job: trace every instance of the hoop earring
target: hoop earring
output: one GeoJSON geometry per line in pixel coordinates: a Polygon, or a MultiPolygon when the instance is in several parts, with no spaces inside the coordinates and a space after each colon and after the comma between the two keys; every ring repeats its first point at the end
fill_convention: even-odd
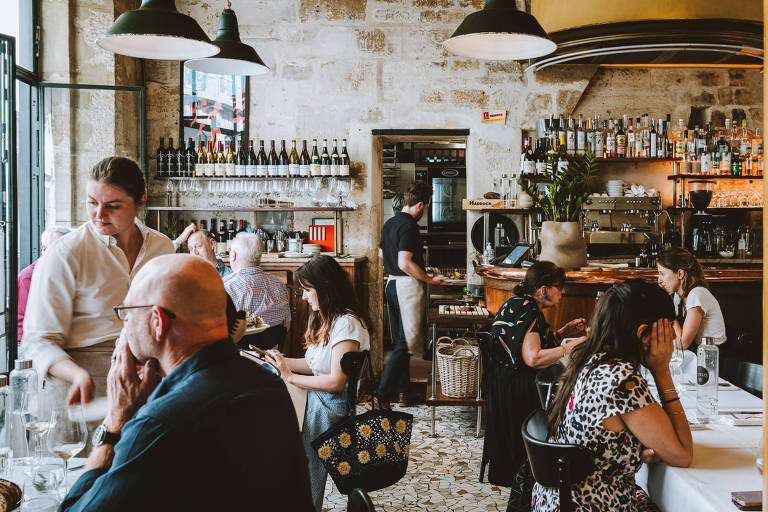
{"type": "Polygon", "coordinates": [[[542,301],[546,301],[548,300],[548,296],[546,294],[542,294],[541,297],[542,301]]]}

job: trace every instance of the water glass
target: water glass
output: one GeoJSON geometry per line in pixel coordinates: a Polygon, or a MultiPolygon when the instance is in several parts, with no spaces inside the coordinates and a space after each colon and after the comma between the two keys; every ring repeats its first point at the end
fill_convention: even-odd
{"type": "Polygon", "coordinates": [[[82,451],[86,445],[87,437],[87,430],[84,413],[82,405],[79,404],[68,407],[60,407],[54,410],[52,416],[53,425],[48,434],[48,449],[53,453],[64,460],[65,471],[68,471],[68,460],[82,451]]]}
{"type": "Polygon", "coordinates": [[[49,430],[52,425],[52,407],[53,393],[45,389],[23,393],[22,398],[21,411],[22,423],[25,429],[29,434],[29,452],[32,453],[34,443],[35,449],[35,457],[34,464],[39,464],[43,457],[43,436],[49,430]]]}
{"type": "Polygon", "coordinates": [[[40,464],[35,465],[29,474],[25,476],[22,486],[22,496],[21,511],[39,512],[48,511],[54,512],[57,508],[62,497],[60,489],[66,477],[66,472],[63,464],[59,460],[47,458],[40,464]]]}
{"type": "Polygon", "coordinates": [[[684,355],[684,351],[682,347],[682,340],[676,337],[673,341],[673,350],[669,365],[674,385],[678,392],[679,395],[682,390],[683,372],[684,355]]]}

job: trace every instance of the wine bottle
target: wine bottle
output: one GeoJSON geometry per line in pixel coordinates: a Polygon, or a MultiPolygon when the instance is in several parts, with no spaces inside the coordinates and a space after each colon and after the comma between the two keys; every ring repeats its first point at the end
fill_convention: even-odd
{"type": "Polygon", "coordinates": [[[657,154],[658,134],[655,125],[655,121],[651,120],[650,140],[649,151],[646,157],[651,158],[656,158],[657,154]]]}
{"type": "Polygon", "coordinates": [[[566,135],[566,150],[569,155],[575,155],[576,149],[576,131],[575,133],[573,118],[569,117],[567,130],[566,135]]]}
{"type": "Polygon", "coordinates": [[[159,146],[157,150],[156,157],[156,178],[165,178],[167,175],[167,152],[164,146],[164,139],[165,138],[161,137],[159,146]]]}
{"type": "Polygon", "coordinates": [[[609,121],[608,127],[605,138],[606,139],[606,143],[605,158],[616,158],[616,133],[611,121],[609,121]]]}
{"type": "Polygon", "coordinates": [[[333,139],[333,145],[334,143],[333,150],[331,155],[331,159],[330,168],[331,176],[340,176],[340,169],[339,167],[340,163],[340,159],[337,147],[337,139],[333,139]]]}
{"type": "Polygon", "coordinates": [[[576,154],[580,156],[585,154],[586,138],[586,133],[582,116],[582,114],[579,114],[578,123],[576,130],[576,154]]]}
{"type": "Polygon", "coordinates": [[[323,139],[323,148],[321,156],[320,167],[320,174],[323,176],[330,176],[330,157],[327,148],[327,139],[323,139]]]}
{"type": "Polygon", "coordinates": [[[264,140],[260,140],[260,147],[259,152],[256,159],[256,175],[259,177],[266,177],[268,174],[268,159],[266,153],[264,149],[264,140]]]}
{"type": "Polygon", "coordinates": [[[216,252],[218,257],[226,256],[227,252],[227,227],[225,219],[221,219],[220,222],[216,240],[216,252]]]}
{"type": "Polygon", "coordinates": [[[187,165],[186,174],[187,177],[194,177],[196,174],[196,167],[198,160],[198,156],[195,147],[194,140],[190,137],[188,141],[186,156],[186,167],[187,165]]]}
{"type": "Polygon", "coordinates": [[[176,176],[177,167],[177,158],[176,151],[173,146],[173,140],[172,136],[169,140],[168,146],[166,150],[166,155],[167,166],[166,177],[172,177],[176,176]]]}
{"type": "MultiPolygon", "coordinates": [[[[215,244],[215,242],[215,241],[217,237],[216,226],[217,228],[216,219],[211,217],[210,222],[210,233],[212,236],[215,244]]],[[[215,249],[215,245],[214,246],[214,251],[215,249]]]]}
{"type": "Polygon", "coordinates": [[[531,138],[524,138],[524,146],[523,150],[521,154],[521,175],[533,175],[535,172],[535,163],[532,156],[532,152],[530,146],[531,142],[531,138]]]}
{"type": "Polygon", "coordinates": [[[281,151],[279,155],[278,166],[278,172],[280,177],[285,177],[289,176],[289,159],[288,154],[285,147],[285,140],[281,140],[281,151]]]}
{"type": "Polygon", "coordinates": [[[275,140],[271,140],[271,148],[268,157],[268,177],[278,177],[279,173],[278,160],[279,160],[278,155],[275,149],[275,140]]]}
{"type": "Polygon", "coordinates": [[[205,176],[205,167],[207,164],[207,155],[205,149],[205,145],[203,141],[199,141],[195,169],[195,177],[199,178],[205,176]]]}
{"type": "Polygon", "coordinates": [[[320,165],[321,161],[318,153],[317,146],[317,139],[313,139],[313,148],[310,160],[310,176],[314,177],[321,175],[320,165]]]}
{"type": "Polygon", "coordinates": [[[622,120],[618,120],[619,125],[616,134],[616,158],[626,158],[627,150],[627,136],[624,130],[622,120]]]}
{"type": "MultiPolygon", "coordinates": [[[[341,176],[350,176],[350,161],[349,156],[347,150],[347,139],[343,139],[342,144],[342,151],[340,157],[340,162],[339,167],[341,176]]],[[[458,155],[454,156],[452,151],[452,161],[455,162],[458,160],[458,155]]]]}
{"type": "Polygon", "coordinates": [[[227,252],[229,253],[231,249],[232,242],[234,239],[236,232],[235,223],[235,219],[230,219],[229,230],[228,228],[226,243],[227,252]]]}
{"type": "Polygon", "coordinates": [[[546,139],[538,140],[537,147],[534,153],[535,170],[535,174],[540,175],[546,175],[546,167],[547,161],[546,152],[546,146],[549,140],[550,139],[544,138],[546,139]]]}
{"type": "Polygon", "coordinates": [[[241,178],[247,177],[248,169],[248,157],[247,153],[243,147],[242,140],[238,140],[238,146],[237,151],[235,155],[235,175],[241,178]]]}
{"type": "MultiPolygon", "coordinates": [[[[595,125],[595,145],[594,154],[596,158],[603,158],[605,154],[604,149],[605,133],[607,129],[606,121],[603,121],[603,126],[600,125],[599,115],[598,117],[597,115],[595,125]]],[[[556,152],[556,147],[552,149],[556,152]]]]}
{"type": "Polygon", "coordinates": [[[299,172],[300,176],[305,177],[310,177],[310,157],[307,148],[307,141],[303,140],[302,152],[301,152],[299,160],[300,171],[299,172]]]}
{"type": "Polygon", "coordinates": [[[227,155],[225,170],[225,177],[232,178],[237,176],[236,165],[236,159],[235,154],[233,148],[235,143],[231,140],[228,144],[228,148],[227,155]]]}
{"type": "Polygon", "coordinates": [[[186,174],[186,154],[185,145],[183,139],[180,139],[178,148],[176,150],[175,155],[176,159],[175,166],[175,177],[184,177],[186,174]]]}
{"type": "Polygon", "coordinates": [[[635,124],[634,128],[635,134],[635,140],[634,157],[637,158],[642,157],[643,153],[643,132],[641,126],[641,118],[637,117],[635,120],[635,124]]]}
{"type": "MultiPolygon", "coordinates": [[[[209,151],[209,159],[211,175],[212,177],[216,177],[220,176],[219,165],[219,159],[218,146],[214,139],[211,143],[211,151],[209,151]]],[[[215,228],[215,226],[212,227],[215,228]]]]}
{"type": "Polygon", "coordinates": [[[292,149],[289,156],[289,175],[292,177],[296,177],[300,176],[300,166],[299,157],[296,146],[296,140],[292,140],[292,149]]]}
{"type": "Polygon", "coordinates": [[[250,178],[257,177],[257,157],[256,153],[254,149],[254,141],[250,139],[249,144],[249,149],[247,155],[247,166],[246,175],[250,178]]]}
{"type": "Polygon", "coordinates": [[[635,148],[636,150],[635,141],[635,133],[633,125],[633,119],[629,117],[626,133],[627,138],[626,147],[626,158],[633,158],[635,155],[635,148]]]}
{"type": "Polygon", "coordinates": [[[217,156],[218,160],[216,170],[216,176],[221,177],[228,177],[227,168],[227,155],[224,149],[224,143],[220,141],[218,145],[217,156]]]}
{"type": "MultiPolygon", "coordinates": [[[[664,158],[670,159],[674,157],[674,147],[672,141],[670,137],[671,123],[671,115],[667,113],[664,136],[665,140],[664,145],[664,158]]],[[[712,152],[708,150],[710,153],[712,152]]]]}

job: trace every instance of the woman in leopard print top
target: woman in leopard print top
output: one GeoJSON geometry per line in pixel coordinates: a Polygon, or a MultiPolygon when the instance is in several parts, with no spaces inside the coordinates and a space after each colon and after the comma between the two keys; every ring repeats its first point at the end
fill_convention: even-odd
{"type": "MultiPolygon", "coordinates": [[[[692,439],[685,415],[675,390],[669,370],[669,362],[672,351],[674,308],[668,295],[660,287],[638,280],[631,280],[614,286],[606,292],[597,305],[588,339],[573,352],[571,365],[564,372],[559,390],[548,412],[549,442],[577,444],[588,448],[595,456],[595,471],[581,482],[571,486],[575,510],[581,511],[618,510],[635,511],[658,510],[634,481],[643,461],[661,460],[675,466],[688,466],[692,458],[692,439]],[[641,363],[648,367],[660,393],[661,405],[656,402],[639,370],[641,363]]],[[[558,489],[545,488],[537,483],[533,492],[532,509],[537,512],[559,510],[558,489]]]]}

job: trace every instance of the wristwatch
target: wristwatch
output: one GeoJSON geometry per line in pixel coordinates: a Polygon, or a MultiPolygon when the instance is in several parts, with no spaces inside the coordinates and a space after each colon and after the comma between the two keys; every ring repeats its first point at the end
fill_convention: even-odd
{"type": "Polygon", "coordinates": [[[104,424],[101,424],[94,432],[92,439],[92,444],[96,447],[105,444],[115,445],[119,441],[121,436],[120,433],[115,433],[109,432],[104,424]]]}

